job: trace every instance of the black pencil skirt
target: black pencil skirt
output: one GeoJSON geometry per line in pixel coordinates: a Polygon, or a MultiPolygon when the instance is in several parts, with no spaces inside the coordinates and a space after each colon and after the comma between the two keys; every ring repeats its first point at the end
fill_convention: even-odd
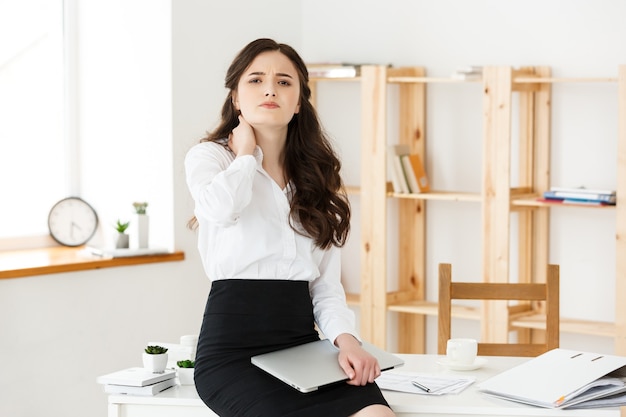
{"type": "Polygon", "coordinates": [[[376,384],[354,386],[343,383],[326,387],[310,393],[302,393],[255,367],[250,360],[252,356],[320,339],[314,325],[311,299],[307,282],[303,281],[229,279],[213,282],[207,303],[198,343],[194,377],[198,394],[207,406],[221,417],[320,417],[347,417],[369,405],[378,404],[388,405],[376,384]]]}

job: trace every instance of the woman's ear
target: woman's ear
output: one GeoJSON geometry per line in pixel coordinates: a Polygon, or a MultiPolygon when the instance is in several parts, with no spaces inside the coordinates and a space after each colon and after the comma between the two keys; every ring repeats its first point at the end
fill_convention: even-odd
{"type": "Polygon", "coordinates": [[[231,94],[231,99],[232,103],[236,110],[240,110],[236,91],[233,91],[231,94]]]}
{"type": "Polygon", "coordinates": [[[295,109],[294,114],[298,114],[300,110],[300,103],[298,103],[295,109]]]}

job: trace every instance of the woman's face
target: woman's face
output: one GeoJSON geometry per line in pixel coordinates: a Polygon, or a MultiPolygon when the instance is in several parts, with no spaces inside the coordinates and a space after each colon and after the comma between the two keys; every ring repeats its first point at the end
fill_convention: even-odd
{"type": "Polygon", "coordinates": [[[252,62],[240,78],[237,89],[233,94],[233,101],[235,106],[249,124],[256,128],[265,127],[285,127],[295,114],[299,112],[300,84],[297,71],[291,61],[284,55],[278,51],[270,51],[259,54],[252,62]]]}

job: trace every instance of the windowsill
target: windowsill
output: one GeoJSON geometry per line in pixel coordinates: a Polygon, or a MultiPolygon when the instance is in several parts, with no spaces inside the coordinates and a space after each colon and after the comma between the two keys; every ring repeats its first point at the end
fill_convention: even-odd
{"type": "Polygon", "coordinates": [[[114,258],[110,257],[103,257],[86,254],[83,247],[72,248],[64,247],[51,247],[38,249],[0,252],[0,279],[17,278],[56,273],[89,270],[113,267],[163,262],[181,261],[185,259],[184,252],[180,251],[169,253],[114,258]]]}

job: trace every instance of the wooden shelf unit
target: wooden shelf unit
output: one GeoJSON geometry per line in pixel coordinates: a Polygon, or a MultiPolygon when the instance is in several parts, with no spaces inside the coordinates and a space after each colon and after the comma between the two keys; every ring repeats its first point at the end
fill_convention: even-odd
{"type": "MultiPolygon", "coordinates": [[[[518,280],[544,282],[548,262],[549,224],[550,210],[557,205],[536,201],[542,192],[550,188],[551,85],[555,83],[618,83],[619,109],[619,135],[617,155],[617,206],[589,207],[589,210],[616,210],[616,320],[612,323],[561,318],[561,332],[614,337],[616,354],[626,354],[626,305],[619,296],[626,293],[626,257],[618,254],[626,254],[626,65],[619,67],[618,78],[553,78],[549,67],[483,67],[483,180],[481,194],[438,190],[421,194],[401,194],[390,191],[386,176],[387,122],[388,85],[397,84],[399,105],[399,143],[408,144],[412,153],[418,153],[425,161],[425,110],[426,86],[430,83],[468,83],[477,82],[426,77],[423,67],[363,66],[359,78],[350,80],[361,82],[361,162],[370,168],[362,171],[359,192],[361,202],[361,293],[348,295],[350,302],[360,306],[363,337],[382,347],[386,345],[388,330],[387,315],[389,311],[398,312],[398,352],[423,353],[425,349],[425,317],[437,315],[436,303],[425,301],[426,242],[425,221],[426,201],[451,201],[474,202],[481,205],[483,233],[482,246],[483,279],[488,282],[508,282],[510,273],[511,213],[518,214],[518,280]],[[387,201],[390,197],[397,200],[399,251],[405,254],[398,260],[398,290],[387,291],[387,201]],[[518,149],[511,150],[513,96],[517,94],[519,129],[518,149]],[[518,157],[518,187],[511,186],[511,154],[518,157]]],[[[512,317],[507,326],[494,319],[508,313],[502,303],[484,303],[481,309],[455,305],[452,315],[457,318],[480,319],[483,341],[506,342],[512,329],[523,330],[517,334],[520,341],[542,336],[529,331],[541,329],[541,310],[524,317],[512,317]]],[[[314,99],[316,94],[317,79],[311,82],[314,99]]]]}

